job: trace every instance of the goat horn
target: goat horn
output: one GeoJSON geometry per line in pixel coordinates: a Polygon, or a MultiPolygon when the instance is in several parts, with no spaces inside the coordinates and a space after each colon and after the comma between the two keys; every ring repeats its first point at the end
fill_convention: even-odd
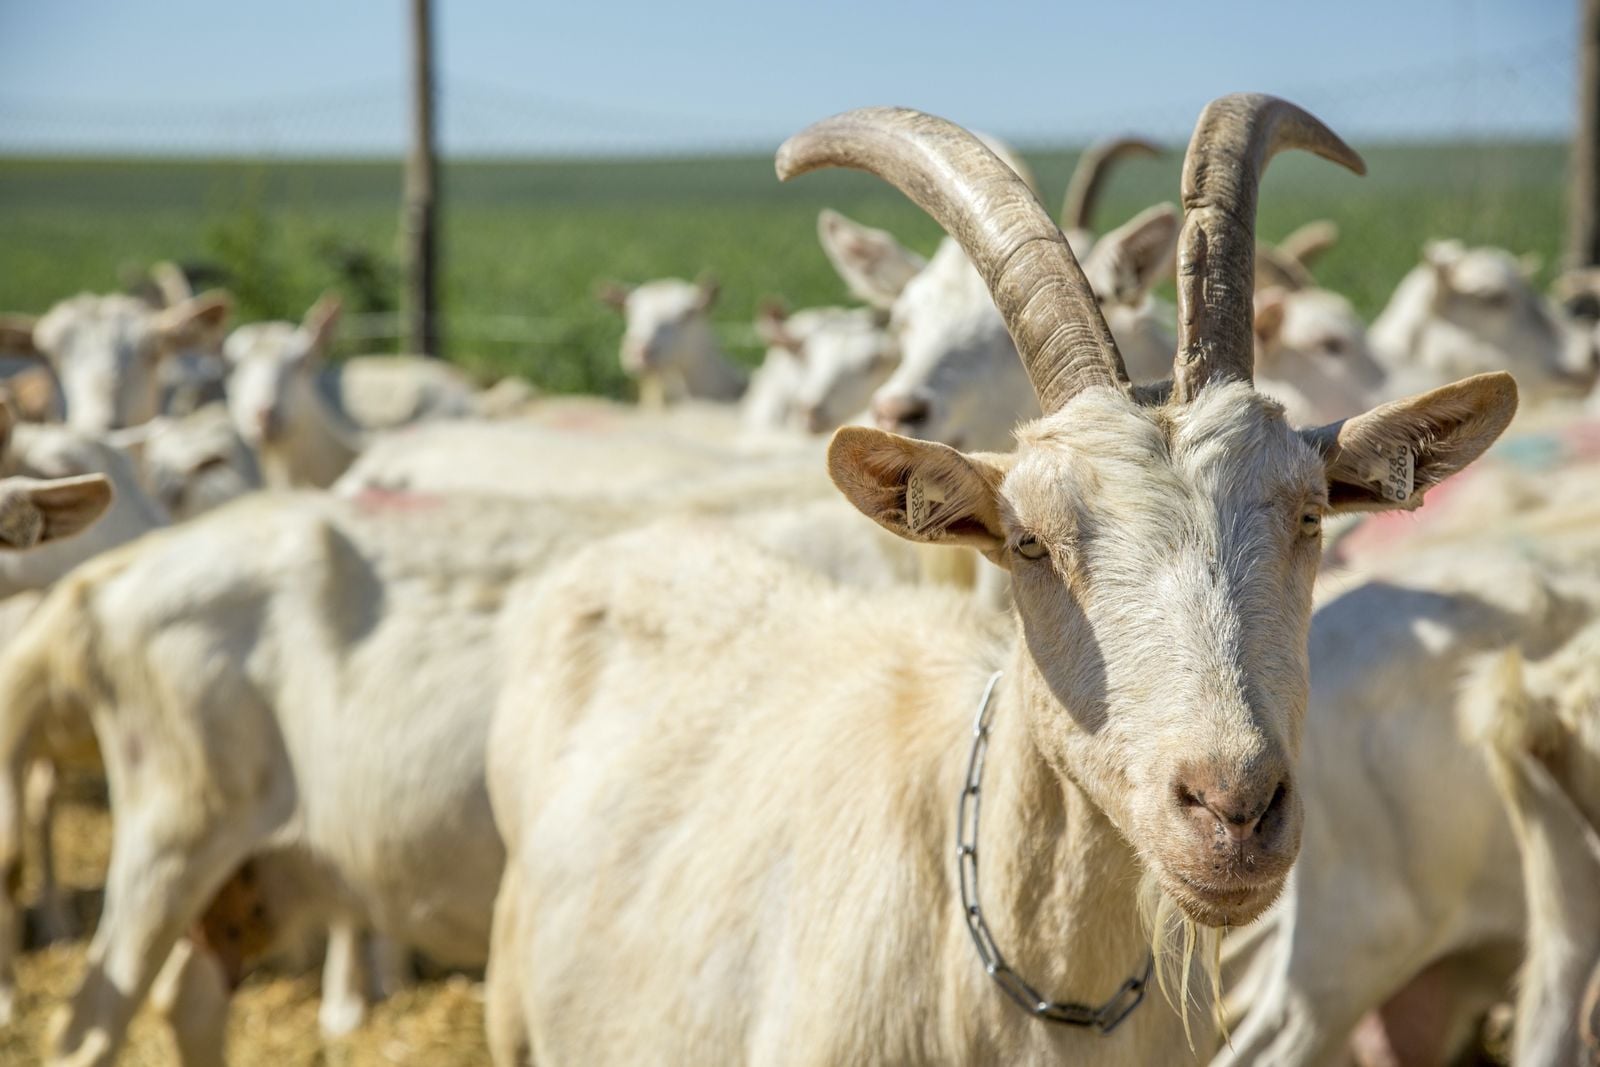
{"type": "Polygon", "coordinates": [[[1186,216],[1180,239],[1178,267],[1179,336],[1172,397],[1179,403],[1190,401],[1211,378],[1251,381],[1253,373],[1252,299],[1255,249],[1254,231],[1260,175],[1271,156],[1286,148],[1303,148],[1364,175],[1363,159],[1317,119],[1291,103],[1261,94],[1234,94],[1214,100],[1202,112],[1189,145],[1183,168],[1182,195],[1186,216]]]}
{"type": "Polygon", "coordinates": [[[787,140],[778,151],[775,168],[781,181],[825,167],[848,167],[873,173],[893,184],[934,218],[960,244],[985,281],[1017,347],[1045,414],[1056,411],[1081,390],[1096,385],[1130,390],[1123,363],[1091,289],[1059,228],[1020,178],[973,135],[946,120],[908,109],[878,107],[853,110],[816,123],[787,140]]]}
{"type": "Polygon", "coordinates": [[[1277,251],[1297,261],[1302,265],[1309,268],[1312,262],[1338,242],[1339,228],[1335,221],[1325,219],[1306,222],[1277,243],[1277,251]]]}
{"type": "Polygon", "coordinates": [[[1280,248],[1258,242],[1255,249],[1256,255],[1254,266],[1254,288],[1258,291],[1275,287],[1296,291],[1310,288],[1315,284],[1307,268],[1297,259],[1284,253],[1280,248]]]}
{"type": "Polygon", "coordinates": [[[1061,217],[1061,228],[1065,231],[1089,229],[1092,216],[1112,164],[1124,158],[1135,156],[1158,156],[1162,150],[1156,143],[1137,137],[1121,137],[1097,142],[1089,146],[1082,154],[1075,168],[1064,199],[1061,217]]]}

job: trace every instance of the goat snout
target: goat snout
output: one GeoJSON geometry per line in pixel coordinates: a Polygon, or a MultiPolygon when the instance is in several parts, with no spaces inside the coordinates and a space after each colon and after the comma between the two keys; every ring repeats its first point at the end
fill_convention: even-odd
{"type": "Polygon", "coordinates": [[[924,394],[894,394],[873,398],[872,409],[875,420],[880,428],[891,431],[915,430],[928,420],[932,405],[924,394]]]}
{"type": "Polygon", "coordinates": [[[630,339],[624,341],[621,354],[622,365],[626,371],[637,374],[650,370],[654,362],[653,346],[650,342],[630,339]]]}
{"type": "Polygon", "coordinates": [[[1254,844],[1270,848],[1288,807],[1290,781],[1286,770],[1276,764],[1244,770],[1188,767],[1174,779],[1173,795],[1182,817],[1192,830],[1217,845],[1233,851],[1254,844]]]}

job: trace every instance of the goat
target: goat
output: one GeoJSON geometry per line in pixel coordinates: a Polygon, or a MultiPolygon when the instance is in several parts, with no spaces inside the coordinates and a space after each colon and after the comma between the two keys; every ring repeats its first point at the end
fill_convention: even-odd
{"type": "Polygon", "coordinates": [[[893,345],[886,331],[884,314],[873,309],[813,308],[790,314],[780,304],[768,303],[758,311],[757,332],[770,348],[743,401],[747,425],[760,427],[787,426],[812,434],[827,432],[863,414],[874,390],[886,379],[896,363],[893,345]]]}
{"type": "Polygon", "coordinates": [[[489,738],[491,804],[509,855],[492,931],[487,1018],[496,1063],[727,1062],[1167,1062],[1185,1041],[1181,1012],[1136,1003],[1148,971],[1138,883],[1196,927],[1245,924],[1271,904],[1298,850],[1302,813],[1293,769],[1307,689],[1306,638],[1324,512],[1404,506],[1485,449],[1515,412],[1509,376],[1481,377],[1319,430],[1291,431],[1278,406],[1253,391],[1250,286],[1258,167],[1278,149],[1298,144],[1359,171],[1360,158],[1303,110],[1264,96],[1229,96],[1202,113],[1185,165],[1179,355],[1170,387],[1135,389],[1070,246],[1024,182],[977,139],[943,120],[901,109],[868,108],[820,122],[779,149],[780,178],[840,164],[879,173],[937,218],[986,279],[1046,414],[1020,429],[1014,454],[969,453],[860,426],[835,432],[828,471],[849,502],[889,531],[912,541],[971,546],[1011,574],[1016,609],[1009,623],[930,590],[871,593],[828,586],[736,540],[650,529],[592,546],[532,582],[500,628],[508,674],[489,738]],[[974,797],[979,757],[959,742],[981,702],[983,843],[958,835],[952,797],[974,797]],[[1413,457],[1411,476],[1379,489],[1387,454],[1413,457]],[[613,1007],[623,984],[635,994],[621,1026],[613,1007]]]}
{"type": "Polygon", "coordinates": [[[160,390],[159,365],[177,353],[192,349],[215,350],[233,308],[228,294],[213,291],[159,310],[132,296],[82,294],[60,302],[36,319],[9,315],[8,333],[15,341],[26,337],[27,349],[51,367],[64,394],[67,422],[75,428],[89,432],[103,432],[142,423],[159,412],[160,390]]]}
{"type": "Polygon", "coordinates": [[[1525,663],[1518,648],[1485,657],[1463,690],[1462,727],[1481,744],[1518,843],[1527,905],[1528,946],[1518,985],[1512,1060],[1520,1066],[1557,1067],[1600,1060],[1600,1020],[1591,990],[1600,972],[1600,760],[1600,624],[1591,624],[1543,660],[1525,663]]]}
{"type": "Polygon", "coordinates": [[[263,480],[270,488],[327,487],[351,464],[372,431],[394,428],[425,419],[464,416],[475,412],[475,391],[460,372],[439,360],[422,357],[357,357],[332,367],[324,366],[343,307],[338,297],[327,293],[308,312],[300,324],[274,322],[246,325],[230,333],[222,349],[232,368],[228,380],[228,408],[239,436],[257,452],[263,480]]]}
{"type": "Polygon", "coordinates": [[[604,282],[597,294],[601,301],[624,315],[625,326],[620,352],[622,368],[639,383],[641,400],[654,407],[690,398],[733,403],[743,395],[748,383],[748,374],[725,355],[715,337],[708,314],[720,292],[719,284],[707,275],[694,282],[666,278],[631,287],[604,282]]]}
{"type": "Polygon", "coordinates": [[[1328,221],[1304,224],[1276,246],[1264,245],[1257,249],[1255,310],[1256,364],[1262,390],[1285,404],[1291,423],[1307,425],[1333,421],[1360,412],[1381,398],[1385,375],[1368,345],[1366,326],[1345,297],[1317,286],[1308,269],[1308,261],[1330,248],[1337,238],[1337,227],[1328,221]]]}
{"type": "Polygon", "coordinates": [[[1570,322],[1532,288],[1529,277],[1536,265],[1495,248],[1468,248],[1458,241],[1432,241],[1423,249],[1423,262],[1404,277],[1368,332],[1373,351],[1391,379],[1391,390],[1416,387],[1487,369],[1510,370],[1531,400],[1580,391],[1593,383],[1595,366],[1593,332],[1570,322]]]}

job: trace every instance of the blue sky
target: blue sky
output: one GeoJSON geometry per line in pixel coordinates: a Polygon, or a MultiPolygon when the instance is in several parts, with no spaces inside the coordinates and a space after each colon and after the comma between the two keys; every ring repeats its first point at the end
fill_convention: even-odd
{"type": "MultiPolygon", "coordinates": [[[[1071,143],[1123,128],[1181,137],[1206,99],[1227,91],[1260,89],[1294,98],[1355,139],[1566,134],[1573,116],[1576,0],[1336,0],[1317,4],[1256,2],[922,3],[607,0],[560,4],[483,0],[436,0],[444,144],[449,154],[596,154],[765,148],[814,118],[864,103],[916,106],[1027,143],[1071,143]]],[[[403,144],[406,8],[404,0],[238,0],[0,0],[0,37],[8,45],[0,73],[0,152],[107,150],[163,153],[390,154],[403,144]]]]}

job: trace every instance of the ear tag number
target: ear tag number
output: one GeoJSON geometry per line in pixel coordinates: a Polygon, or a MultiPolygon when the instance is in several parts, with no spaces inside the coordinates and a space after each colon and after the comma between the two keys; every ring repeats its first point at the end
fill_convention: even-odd
{"type": "Polygon", "coordinates": [[[906,498],[906,511],[908,525],[913,532],[926,533],[934,524],[935,514],[948,500],[943,487],[933,480],[925,477],[919,472],[913,472],[907,481],[906,498]]]}
{"type": "Polygon", "coordinates": [[[1380,452],[1375,463],[1369,470],[1369,477],[1378,488],[1382,497],[1391,503],[1403,503],[1412,497],[1415,485],[1415,457],[1411,447],[1402,444],[1386,448],[1380,452]]]}

